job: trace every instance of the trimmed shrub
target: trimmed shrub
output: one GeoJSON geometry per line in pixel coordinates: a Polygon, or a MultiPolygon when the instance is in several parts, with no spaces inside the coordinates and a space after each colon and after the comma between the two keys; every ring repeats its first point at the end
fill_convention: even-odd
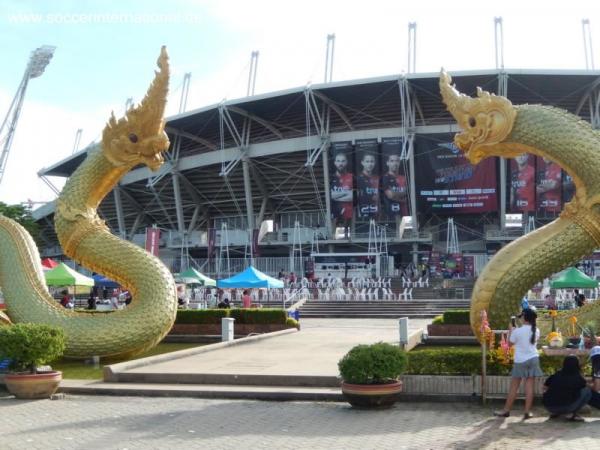
{"type": "Polygon", "coordinates": [[[59,327],[41,324],[27,323],[22,323],[10,326],[0,327],[0,357],[8,358],[11,360],[10,369],[15,372],[23,372],[28,371],[33,374],[37,373],[37,367],[46,364],[55,360],[62,356],[65,348],[65,337],[63,329],[59,327]]]}
{"type": "Polygon", "coordinates": [[[229,317],[229,309],[204,309],[202,310],[178,310],[175,323],[180,324],[220,324],[222,318],[229,317]]]}
{"type": "Polygon", "coordinates": [[[459,324],[470,325],[470,310],[448,310],[443,313],[443,324],[459,324]]]}
{"type": "Polygon", "coordinates": [[[243,308],[237,309],[231,309],[229,317],[234,318],[237,324],[286,324],[287,316],[286,311],[282,309],[272,308],[243,308]]]}
{"type": "MultiPolygon", "coordinates": [[[[465,348],[450,347],[446,349],[426,349],[408,352],[408,367],[406,373],[413,375],[481,375],[481,351],[479,347],[465,348]]],[[[498,352],[488,353],[487,370],[487,375],[510,375],[512,364],[504,364],[498,354],[498,352]]],[[[562,367],[563,357],[549,356],[540,353],[540,366],[545,375],[552,374],[562,367]]],[[[589,371],[586,366],[583,371],[589,371]]]]}
{"type": "Polygon", "coordinates": [[[382,384],[396,380],[405,370],[407,363],[407,357],[405,352],[397,346],[386,343],[381,342],[371,345],[358,345],[353,348],[339,361],[338,366],[342,379],[346,382],[356,384],[382,384]]]}

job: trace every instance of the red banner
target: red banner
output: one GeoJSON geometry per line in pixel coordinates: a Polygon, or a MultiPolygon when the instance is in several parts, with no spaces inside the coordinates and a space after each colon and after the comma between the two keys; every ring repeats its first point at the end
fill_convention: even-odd
{"type": "Polygon", "coordinates": [[[160,230],[157,228],[151,227],[153,228],[146,228],[146,241],[145,246],[146,250],[153,255],[158,257],[159,253],[160,230]]]}
{"type": "Polygon", "coordinates": [[[214,255],[216,243],[216,229],[214,228],[209,228],[208,231],[207,254],[207,258],[210,260],[214,255]]]}
{"type": "Polygon", "coordinates": [[[259,230],[257,229],[253,229],[252,240],[252,253],[255,258],[260,256],[259,245],[259,239],[258,241],[259,234],[259,230]]]}

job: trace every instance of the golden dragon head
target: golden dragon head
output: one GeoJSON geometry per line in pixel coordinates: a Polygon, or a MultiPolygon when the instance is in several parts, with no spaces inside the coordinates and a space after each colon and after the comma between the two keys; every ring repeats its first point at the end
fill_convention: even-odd
{"type": "Polygon", "coordinates": [[[157,64],[160,70],[155,72],[155,77],[142,101],[137,107],[129,109],[124,117],[117,121],[113,112],[103,132],[102,143],[104,155],[116,166],[134,166],[138,164],[145,164],[152,170],[157,170],[164,162],[162,154],[169,146],[169,140],[164,130],[164,121],[163,117],[168,93],[169,71],[168,57],[165,46],[163,46],[157,64]]]}
{"type": "Polygon", "coordinates": [[[513,154],[500,153],[494,146],[507,138],[512,129],[517,113],[509,100],[504,97],[494,95],[477,88],[477,98],[472,98],[458,92],[451,82],[451,77],[442,69],[439,82],[442,98],[448,109],[463,131],[455,136],[455,143],[464,153],[471,163],[476,164],[488,156],[517,156],[513,154]]]}

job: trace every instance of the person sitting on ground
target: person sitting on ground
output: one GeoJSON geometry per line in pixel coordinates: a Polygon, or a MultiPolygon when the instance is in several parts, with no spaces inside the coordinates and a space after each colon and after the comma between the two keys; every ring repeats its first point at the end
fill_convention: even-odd
{"type": "Polygon", "coordinates": [[[126,291],[125,294],[125,300],[124,302],[126,306],[129,306],[131,304],[132,300],[132,296],[130,292],[128,291],[126,291]]]}
{"type": "Polygon", "coordinates": [[[65,308],[70,308],[72,307],[72,303],[69,295],[67,290],[65,290],[62,292],[62,296],[60,304],[65,308]]]}
{"type": "Polygon", "coordinates": [[[218,303],[217,307],[222,309],[226,309],[231,307],[231,305],[229,299],[227,297],[218,303]]]}
{"type": "Polygon", "coordinates": [[[88,310],[95,310],[96,308],[96,297],[94,296],[94,292],[92,292],[89,297],[87,303],[88,301],[88,310]]]}
{"type": "Polygon", "coordinates": [[[550,418],[554,418],[564,415],[568,415],[568,420],[582,422],[585,420],[576,413],[591,400],[592,393],[590,389],[586,384],[586,380],[582,376],[578,358],[573,355],[565,357],[562,368],[546,380],[544,386],[543,402],[544,406],[550,413],[550,418]]]}

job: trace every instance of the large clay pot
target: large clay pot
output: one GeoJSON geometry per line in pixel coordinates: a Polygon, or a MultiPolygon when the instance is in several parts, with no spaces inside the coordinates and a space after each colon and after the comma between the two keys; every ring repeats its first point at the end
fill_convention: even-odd
{"type": "Polygon", "coordinates": [[[368,385],[358,384],[353,384],[342,382],[342,392],[347,401],[354,407],[365,408],[376,408],[381,409],[391,407],[399,398],[399,394],[402,390],[402,381],[398,380],[387,384],[372,384],[368,385]]]}
{"type": "Polygon", "coordinates": [[[35,374],[26,373],[10,374],[5,375],[4,380],[9,393],[13,394],[16,398],[23,399],[37,399],[50,398],[57,390],[62,378],[62,372],[58,371],[52,371],[50,372],[43,372],[35,374]]]}

